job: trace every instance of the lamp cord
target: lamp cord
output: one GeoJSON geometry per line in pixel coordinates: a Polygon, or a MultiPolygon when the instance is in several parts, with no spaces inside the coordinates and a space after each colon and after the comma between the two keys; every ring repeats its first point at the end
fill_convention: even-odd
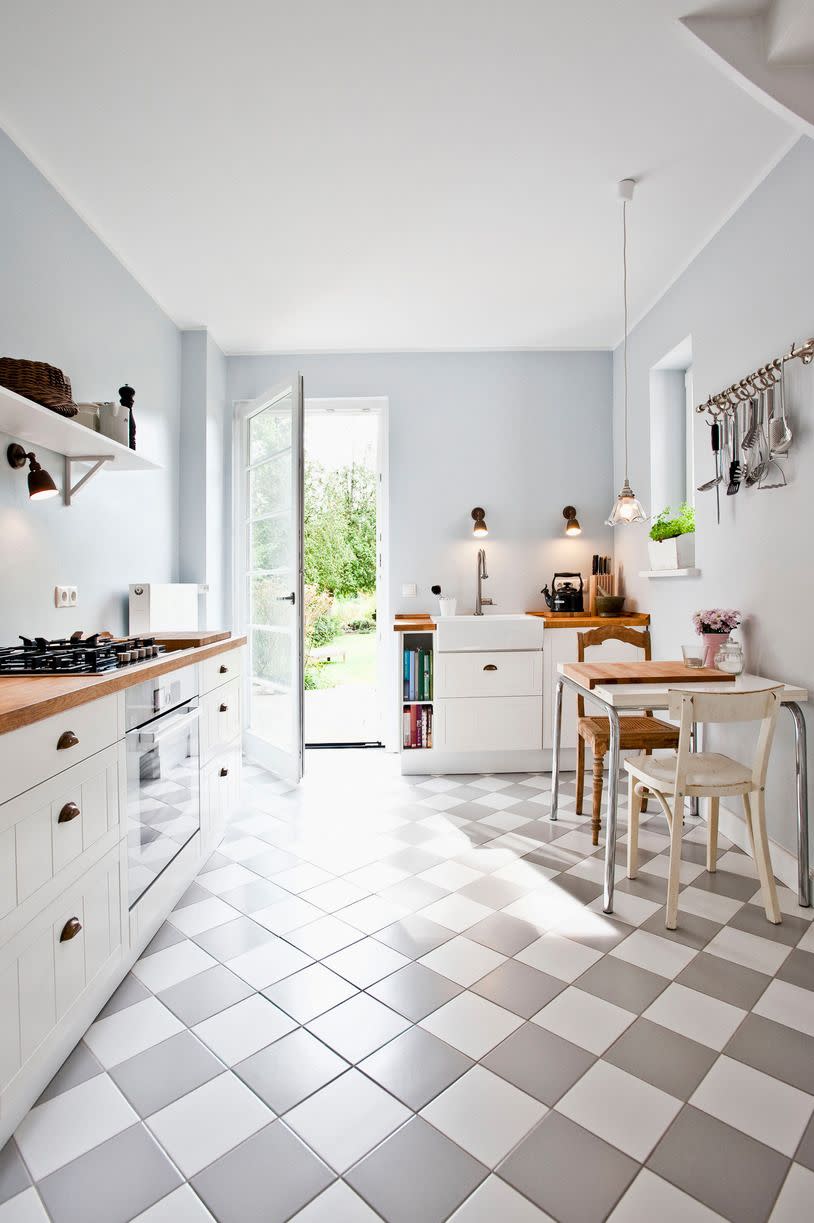
{"type": "Polygon", "coordinates": [[[624,318],[623,361],[624,413],[625,485],[628,485],[628,276],[627,253],[627,200],[623,200],[622,214],[623,230],[623,284],[624,318]]]}

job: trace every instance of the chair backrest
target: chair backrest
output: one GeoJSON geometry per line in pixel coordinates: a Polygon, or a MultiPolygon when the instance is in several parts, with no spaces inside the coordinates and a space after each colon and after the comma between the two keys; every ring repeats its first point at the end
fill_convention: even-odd
{"type": "Polygon", "coordinates": [[[761,788],[764,784],[777,716],[781,703],[782,685],[751,691],[702,691],[695,688],[672,689],[668,691],[669,715],[680,722],[679,744],[677,751],[675,794],[683,794],[691,747],[692,724],[717,723],[761,723],[752,766],[752,781],[755,788],[761,788]]]}
{"type": "MultiPolygon", "coordinates": [[[[608,625],[577,634],[578,662],[585,662],[585,651],[610,640],[622,641],[632,645],[643,652],[644,660],[651,661],[651,641],[649,629],[638,629],[617,625],[608,625]]],[[[577,696],[577,716],[583,718],[585,707],[583,697],[577,696]]]]}

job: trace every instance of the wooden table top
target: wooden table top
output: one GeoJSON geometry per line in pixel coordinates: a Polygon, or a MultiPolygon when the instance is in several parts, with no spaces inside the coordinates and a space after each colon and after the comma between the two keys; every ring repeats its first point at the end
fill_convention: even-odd
{"type": "Polygon", "coordinates": [[[599,685],[622,684],[666,684],[735,682],[736,676],[711,667],[690,668],[680,661],[641,661],[594,663],[561,663],[558,668],[561,673],[587,689],[592,689],[599,685]]]}

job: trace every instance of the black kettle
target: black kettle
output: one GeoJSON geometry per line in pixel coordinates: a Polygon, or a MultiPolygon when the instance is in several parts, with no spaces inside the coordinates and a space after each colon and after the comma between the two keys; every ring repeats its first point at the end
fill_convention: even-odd
{"type": "Polygon", "coordinates": [[[555,573],[552,582],[552,588],[550,592],[547,585],[540,591],[544,596],[547,607],[553,612],[583,612],[583,579],[580,573],[555,573]],[[563,580],[558,584],[559,579],[570,579],[579,578],[579,586],[577,587],[570,581],[563,580]]]}

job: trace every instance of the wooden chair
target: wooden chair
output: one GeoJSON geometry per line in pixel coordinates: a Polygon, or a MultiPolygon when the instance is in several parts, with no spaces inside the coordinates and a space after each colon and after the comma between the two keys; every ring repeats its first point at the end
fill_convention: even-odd
{"type": "MultiPolygon", "coordinates": [[[[610,731],[608,718],[600,716],[585,716],[584,697],[577,696],[577,735],[576,813],[582,814],[583,806],[586,744],[590,746],[593,756],[592,844],[598,846],[601,824],[601,809],[604,769],[604,758],[609,749],[610,731]]],[[[656,748],[675,749],[678,744],[678,729],[656,718],[648,710],[647,714],[620,717],[620,751],[638,750],[649,754],[656,748]]],[[[651,660],[651,642],[649,630],[639,630],[622,626],[610,625],[578,634],[578,662],[584,662],[586,650],[610,640],[624,641],[641,650],[646,661],[651,660]]],[[[646,811],[646,799],[642,807],[646,811]]]]}
{"type": "Polygon", "coordinates": [[[665,925],[674,930],[677,924],[684,804],[685,797],[710,798],[706,871],[716,870],[719,805],[721,797],[741,795],[752,854],[756,865],[767,919],[775,925],[782,921],[773,874],[765,821],[765,778],[782,690],[781,686],[750,692],[708,692],[675,690],[670,693],[669,715],[680,720],[678,750],[669,757],[651,758],[641,756],[625,761],[629,777],[629,817],[627,867],[628,878],[635,878],[638,866],[638,829],[643,791],[653,791],[666,817],[671,838],[665,925]],[[753,763],[749,767],[722,754],[691,751],[692,723],[740,723],[761,721],[753,763]]]}

